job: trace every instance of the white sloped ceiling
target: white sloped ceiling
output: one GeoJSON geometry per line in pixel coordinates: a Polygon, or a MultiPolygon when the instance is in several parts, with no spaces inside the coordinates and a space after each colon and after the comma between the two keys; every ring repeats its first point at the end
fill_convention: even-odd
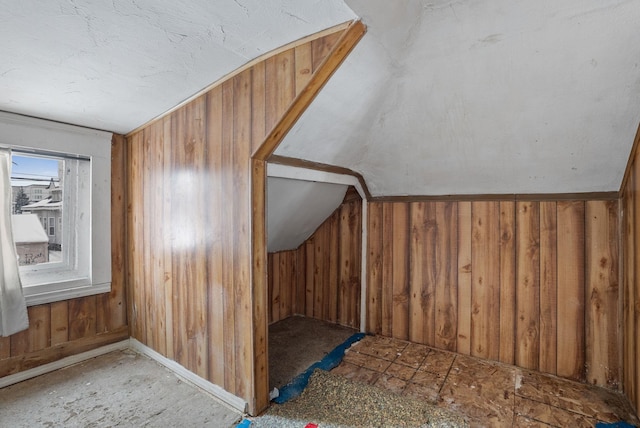
{"type": "Polygon", "coordinates": [[[363,175],[373,196],[596,192],[618,190],[640,118],[640,37],[636,26],[640,19],[640,6],[637,1],[610,0],[524,1],[383,1],[345,0],[369,28],[366,35],[280,146],[275,154],[349,167],[363,175]]]}

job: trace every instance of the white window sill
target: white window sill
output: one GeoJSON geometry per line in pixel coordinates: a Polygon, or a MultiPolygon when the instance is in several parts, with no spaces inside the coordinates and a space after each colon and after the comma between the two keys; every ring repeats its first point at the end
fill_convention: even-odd
{"type": "Polygon", "coordinates": [[[74,286],[72,283],[64,281],[53,285],[48,283],[46,287],[41,288],[34,286],[28,287],[24,287],[23,290],[27,306],[31,306],[55,302],[64,300],[111,292],[111,283],[98,284],[94,285],[74,286]]]}

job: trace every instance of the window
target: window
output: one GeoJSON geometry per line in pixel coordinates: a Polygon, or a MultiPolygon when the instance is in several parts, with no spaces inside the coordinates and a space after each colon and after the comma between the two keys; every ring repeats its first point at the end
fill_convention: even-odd
{"type": "MultiPolygon", "coordinates": [[[[54,197],[50,194],[28,203],[23,212],[32,214],[37,226],[39,217],[43,228],[40,232],[47,240],[48,260],[20,267],[20,275],[27,304],[32,305],[101,293],[110,291],[111,275],[110,180],[111,133],[103,132],[0,112],[0,146],[10,148],[13,155],[27,158],[50,159],[56,162],[56,170],[51,177],[41,177],[48,181],[31,188],[41,194],[52,184],[59,184],[54,197]]],[[[29,187],[23,184],[25,191],[29,187]]]]}

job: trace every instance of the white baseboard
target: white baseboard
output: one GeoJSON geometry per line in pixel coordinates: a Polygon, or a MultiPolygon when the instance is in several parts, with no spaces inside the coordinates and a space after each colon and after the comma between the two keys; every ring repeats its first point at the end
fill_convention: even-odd
{"type": "Polygon", "coordinates": [[[202,389],[232,408],[246,414],[247,408],[247,402],[241,398],[236,396],[190,371],[175,361],[171,360],[167,358],[133,338],[129,338],[129,343],[130,349],[148,357],[156,361],[170,370],[185,381],[194,385],[202,389]]]}
{"type": "Polygon", "coordinates": [[[0,388],[15,384],[80,362],[115,351],[129,349],[152,359],[164,366],[188,383],[192,384],[208,393],[230,407],[243,413],[247,412],[247,402],[190,371],[178,363],[163,356],[135,339],[128,339],[64,358],[50,363],[0,378],[0,388]]]}
{"type": "Polygon", "coordinates": [[[128,349],[130,344],[128,339],[122,341],[107,345],[78,354],[63,358],[59,360],[17,373],[0,378],[0,388],[15,384],[62,368],[115,351],[120,350],[128,349]]]}

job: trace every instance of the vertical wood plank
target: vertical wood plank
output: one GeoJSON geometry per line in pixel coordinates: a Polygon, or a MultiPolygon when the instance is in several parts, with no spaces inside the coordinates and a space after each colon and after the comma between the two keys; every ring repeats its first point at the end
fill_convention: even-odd
{"type": "MultiPolygon", "coordinates": [[[[392,275],[391,282],[388,286],[392,287],[393,292],[392,307],[392,336],[402,340],[407,340],[409,336],[409,296],[410,294],[408,276],[409,266],[409,258],[407,253],[409,246],[409,205],[406,203],[393,203],[392,207],[393,223],[389,226],[392,232],[391,238],[393,247],[391,263],[392,275]]],[[[388,266],[389,262],[386,259],[383,265],[388,266]]]]}
{"type": "Polygon", "coordinates": [[[426,203],[422,202],[414,202],[409,205],[410,213],[410,227],[411,233],[409,271],[409,288],[410,292],[409,305],[410,320],[409,321],[409,340],[418,343],[425,343],[424,324],[423,291],[423,284],[425,276],[424,268],[425,248],[425,239],[426,203]]]}
{"type": "Polygon", "coordinates": [[[471,330],[471,355],[495,360],[499,357],[500,339],[499,329],[500,313],[499,304],[500,300],[499,247],[499,203],[491,201],[472,202],[472,236],[471,263],[472,267],[471,330]]]}
{"type": "Polygon", "coordinates": [[[279,293],[276,297],[276,292],[274,289],[274,281],[277,281],[278,285],[280,282],[278,277],[280,274],[280,270],[275,268],[279,265],[275,261],[279,258],[278,253],[269,253],[267,259],[269,264],[268,273],[269,300],[268,301],[270,305],[269,312],[269,324],[271,324],[278,321],[279,315],[275,315],[280,311],[280,298],[279,293]]]}
{"type": "Polygon", "coordinates": [[[11,356],[11,337],[0,337],[0,360],[10,358],[11,356]]]}
{"type": "Polygon", "coordinates": [[[334,33],[315,40],[311,41],[312,56],[312,60],[313,72],[315,72],[321,63],[327,56],[329,54],[341,35],[340,33],[334,33]]]}
{"type": "MultiPolygon", "coordinates": [[[[233,251],[234,260],[233,264],[235,285],[234,311],[236,315],[236,325],[235,334],[236,384],[235,393],[240,396],[247,397],[252,393],[254,387],[253,376],[253,299],[251,283],[251,193],[251,172],[250,167],[251,147],[251,68],[234,77],[234,117],[233,173],[233,188],[234,192],[233,215],[234,242],[233,251]]],[[[289,76],[293,79],[293,69],[289,76]]],[[[294,53],[290,50],[290,57],[294,53]]]]}
{"type": "Polygon", "coordinates": [[[295,315],[304,315],[306,310],[305,308],[306,296],[306,280],[307,276],[306,253],[306,246],[304,243],[299,246],[296,252],[297,262],[297,274],[296,285],[297,289],[296,296],[296,306],[295,315]]]}
{"type": "MultiPolygon", "coordinates": [[[[141,179],[142,193],[141,220],[140,224],[141,234],[143,242],[149,243],[151,239],[152,233],[151,229],[153,220],[151,213],[153,209],[153,195],[156,191],[153,186],[151,167],[152,163],[151,159],[152,155],[151,150],[152,143],[155,139],[155,126],[152,125],[144,129],[143,132],[141,159],[142,174],[141,179]]],[[[145,332],[146,344],[154,350],[156,347],[156,335],[154,335],[154,327],[157,323],[154,287],[151,269],[151,253],[154,249],[149,245],[143,245],[140,252],[141,258],[140,272],[142,281],[143,291],[145,297],[143,302],[145,317],[145,332]]]]}
{"type": "MultiPolygon", "coordinates": [[[[156,325],[154,329],[155,341],[157,345],[155,349],[163,355],[167,355],[167,321],[168,317],[166,305],[167,301],[165,281],[165,257],[164,246],[166,223],[163,217],[155,215],[152,218],[152,244],[151,261],[153,265],[152,282],[153,286],[156,316],[156,325]]],[[[163,212],[165,194],[169,194],[170,190],[166,186],[164,178],[165,150],[165,121],[158,121],[153,125],[156,138],[152,142],[153,162],[152,166],[153,170],[153,201],[154,210],[159,210],[163,212]]]]}
{"type": "Polygon", "coordinates": [[[143,242],[141,233],[142,216],[141,212],[142,176],[142,156],[143,132],[141,131],[130,137],[128,148],[129,157],[128,194],[129,217],[127,231],[129,244],[128,259],[129,292],[131,304],[130,329],[132,336],[143,343],[146,343],[144,295],[141,278],[142,259],[143,251],[137,243],[143,242]]]}
{"type": "Polygon", "coordinates": [[[339,261],[335,256],[339,251],[340,225],[335,216],[334,215],[330,224],[329,249],[329,257],[328,262],[329,266],[328,287],[328,303],[329,311],[326,320],[333,323],[337,322],[338,318],[338,310],[339,306],[338,291],[340,266],[339,261]]]}
{"type": "Polygon", "coordinates": [[[516,237],[515,202],[511,201],[500,201],[500,248],[500,342],[499,361],[509,364],[514,364],[515,360],[516,288],[516,256],[515,243],[516,237]]]}
{"type": "MultiPolygon", "coordinates": [[[[188,333],[190,337],[189,355],[191,370],[203,378],[208,378],[207,308],[208,292],[207,287],[208,283],[206,263],[207,262],[206,233],[200,232],[209,228],[205,221],[207,208],[206,200],[209,195],[206,181],[207,177],[205,170],[206,154],[205,150],[206,130],[206,96],[200,96],[187,105],[187,117],[190,123],[187,138],[187,144],[194,143],[187,156],[187,162],[191,166],[195,180],[193,189],[194,193],[190,198],[190,208],[197,214],[192,218],[193,238],[193,282],[188,288],[188,298],[190,313],[188,320],[188,333]]],[[[250,376],[250,371],[244,374],[250,376]]],[[[246,115],[241,117],[246,120],[246,115]]],[[[248,142],[244,144],[248,146],[248,142]]]]}
{"type": "Polygon", "coordinates": [[[425,202],[425,215],[423,221],[423,252],[418,260],[422,260],[424,267],[422,282],[422,291],[423,333],[423,337],[424,343],[430,346],[435,346],[436,316],[436,308],[435,301],[437,284],[439,273],[439,268],[438,264],[439,258],[437,242],[438,227],[436,221],[436,210],[437,202],[425,202]]]}
{"type": "Polygon", "coordinates": [[[289,258],[290,284],[289,286],[291,295],[290,296],[290,300],[288,308],[288,316],[295,315],[295,311],[297,295],[298,264],[297,263],[297,250],[290,250],[289,253],[289,258]]]}
{"type": "MultiPolygon", "coordinates": [[[[323,230],[319,229],[314,234],[315,265],[313,273],[314,288],[313,305],[313,317],[317,319],[322,319],[322,301],[323,295],[324,275],[325,251],[326,242],[322,234],[323,230]]],[[[344,288],[342,283],[338,286],[341,293],[344,288]]]]}
{"type": "Polygon", "coordinates": [[[281,284],[280,274],[281,272],[279,268],[280,262],[280,253],[276,252],[271,254],[271,279],[270,277],[271,295],[270,299],[271,305],[271,313],[270,322],[276,322],[280,320],[280,282],[281,284]]]}
{"type": "Polygon", "coordinates": [[[457,229],[458,235],[457,239],[458,257],[457,263],[458,269],[458,314],[457,341],[456,348],[458,353],[469,355],[471,354],[471,324],[472,302],[472,202],[462,201],[458,203],[458,225],[457,229]]]}
{"type": "Polygon", "coordinates": [[[330,284],[331,264],[336,262],[335,258],[332,255],[332,247],[338,247],[331,240],[332,234],[330,229],[337,227],[336,225],[338,220],[335,216],[331,216],[321,227],[322,231],[321,232],[322,239],[325,243],[325,251],[323,255],[323,264],[322,266],[324,279],[322,284],[320,313],[323,320],[328,320],[329,316],[329,309],[331,304],[335,302],[337,305],[337,297],[335,293],[332,296],[331,292],[332,284],[330,284]]]}
{"type": "Polygon", "coordinates": [[[29,328],[9,336],[10,342],[10,352],[12,357],[24,354],[29,352],[29,339],[30,337],[29,332],[29,328]]]}
{"type": "Polygon", "coordinates": [[[605,386],[616,389],[618,385],[618,304],[618,282],[617,211],[617,201],[586,201],[586,207],[585,244],[586,252],[585,258],[587,262],[586,275],[586,353],[587,382],[605,386]]]}
{"type": "Polygon", "coordinates": [[[253,221],[252,228],[253,250],[253,294],[254,342],[255,410],[266,408],[269,401],[269,368],[268,353],[267,298],[266,282],[267,270],[266,266],[267,258],[266,213],[266,162],[252,158],[252,203],[253,221]]]}
{"type": "Polygon", "coordinates": [[[291,256],[291,251],[285,251],[280,254],[280,263],[279,263],[281,287],[281,296],[280,319],[286,319],[289,315],[290,317],[291,307],[292,265],[291,256]]]}
{"type": "Polygon", "coordinates": [[[557,201],[557,279],[559,286],[557,292],[557,300],[562,309],[558,311],[557,324],[557,375],[576,380],[583,380],[585,359],[584,350],[585,329],[584,320],[585,315],[584,308],[584,253],[585,249],[584,236],[584,209],[585,204],[581,201],[557,201]]]}
{"type": "Polygon", "coordinates": [[[316,266],[315,256],[316,252],[315,247],[315,239],[313,235],[305,242],[306,250],[306,274],[305,305],[305,315],[308,317],[313,317],[314,299],[315,276],[316,266]]]}
{"type": "Polygon", "coordinates": [[[556,222],[557,210],[557,205],[555,201],[540,202],[540,348],[539,367],[541,371],[552,374],[556,373],[557,354],[556,350],[557,342],[557,267],[557,226],[556,222]]]}
{"type": "Polygon", "coordinates": [[[97,317],[103,320],[97,332],[108,332],[127,324],[126,315],[127,307],[125,295],[125,283],[126,231],[126,146],[124,136],[115,134],[112,138],[111,161],[111,242],[112,249],[111,254],[112,275],[111,292],[100,296],[98,300],[98,312],[97,317]]]}
{"type": "MultiPolygon", "coordinates": [[[[188,322],[187,318],[190,311],[188,296],[188,286],[190,282],[191,256],[188,252],[191,248],[193,241],[191,222],[192,209],[188,206],[190,202],[185,187],[189,187],[192,183],[193,177],[190,172],[185,156],[187,142],[185,141],[186,127],[188,126],[186,109],[180,109],[171,114],[171,138],[173,143],[171,152],[172,170],[180,173],[176,179],[181,181],[181,186],[173,185],[171,194],[172,208],[171,215],[172,269],[174,273],[175,283],[172,305],[174,309],[174,356],[177,362],[186,367],[190,367],[189,362],[189,341],[188,322]]],[[[149,318],[146,322],[153,322],[149,318]]]]}
{"type": "Polygon", "coordinates": [[[633,381],[635,384],[635,407],[636,411],[640,411],[640,370],[637,363],[640,356],[640,345],[637,334],[640,330],[640,272],[637,271],[640,264],[640,225],[637,223],[640,218],[640,174],[639,167],[638,156],[637,154],[634,163],[634,169],[632,189],[633,199],[632,197],[634,216],[634,228],[632,238],[634,242],[633,264],[634,276],[633,289],[634,299],[630,302],[634,309],[633,328],[634,334],[633,345],[635,353],[635,358],[632,362],[636,367],[635,371],[636,375],[633,381]]]}
{"type": "Polygon", "coordinates": [[[635,280],[636,274],[634,262],[636,249],[634,235],[636,224],[634,193],[635,176],[637,172],[634,164],[630,171],[629,177],[623,195],[623,216],[624,222],[623,227],[624,263],[623,267],[624,283],[623,310],[623,329],[624,333],[623,344],[623,369],[624,379],[623,390],[631,403],[636,404],[636,384],[635,380],[637,376],[636,359],[635,310],[634,304],[635,300],[635,280]]]}
{"type": "Polygon", "coordinates": [[[51,318],[50,305],[48,304],[33,306],[28,308],[29,327],[27,331],[28,333],[28,345],[27,352],[35,352],[46,348],[50,346],[51,338],[51,318]]]}
{"type": "Polygon", "coordinates": [[[266,114],[266,129],[271,130],[276,123],[282,116],[294,98],[296,93],[295,56],[293,50],[288,50],[266,60],[265,64],[266,82],[278,82],[278,86],[270,86],[271,93],[267,93],[266,114]]]}
{"type": "Polygon", "coordinates": [[[381,318],[380,323],[381,334],[385,336],[392,336],[393,332],[393,304],[394,280],[394,259],[395,237],[397,232],[394,227],[394,203],[382,203],[382,239],[381,243],[382,247],[382,258],[383,262],[381,268],[382,279],[381,284],[381,288],[379,293],[381,318]]]}
{"type": "Polygon", "coordinates": [[[442,202],[436,204],[436,228],[437,268],[435,288],[435,302],[436,306],[435,323],[435,346],[441,349],[456,351],[457,321],[457,212],[457,204],[453,202],[442,202]]]}
{"type": "Polygon", "coordinates": [[[367,247],[368,251],[367,262],[369,266],[367,270],[368,276],[367,284],[368,288],[367,293],[367,324],[366,328],[367,332],[372,333],[379,334],[383,332],[383,308],[382,293],[384,269],[385,262],[383,246],[383,230],[387,229],[383,226],[385,203],[373,202],[368,205],[368,228],[367,235],[368,243],[367,247]]]}
{"type": "MultiPolygon", "coordinates": [[[[211,173],[208,191],[209,196],[207,209],[208,217],[208,267],[207,276],[209,285],[208,302],[208,315],[209,353],[208,369],[210,380],[217,385],[225,385],[225,310],[223,272],[224,267],[223,262],[224,246],[223,227],[219,220],[221,216],[224,204],[221,172],[222,168],[222,133],[223,128],[222,91],[218,86],[207,94],[207,130],[206,147],[208,171],[211,173]]],[[[170,290],[171,283],[166,284],[170,290]]]]}
{"type": "Polygon", "coordinates": [[[540,303],[539,265],[540,261],[539,247],[540,225],[539,202],[517,202],[517,224],[516,228],[517,254],[517,276],[516,299],[517,314],[516,335],[517,340],[516,351],[516,365],[526,368],[537,370],[539,366],[540,341],[539,332],[540,315],[539,311],[540,303]]]}
{"type": "Polygon", "coordinates": [[[172,193],[171,189],[172,181],[172,176],[170,173],[172,165],[172,151],[173,137],[171,125],[172,123],[171,115],[162,119],[163,152],[162,177],[163,186],[165,190],[163,197],[161,210],[164,222],[163,226],[162,245],[161,249],[163,258],[163,285],[164,290],[165,324],[165,328],[166,356],[171,359],[175,358],[175,352],[174,309],[173,303],[174,285],[174,277],[172,259],[172,219],[171,214],[172,208],[172,193]]]}
{"type": "Polygon", "coordinates": [[[96,322],[95,318],[96,310],[96,295],[69,300],[69,309],[68,313],[69,317],[69,340],[74,340],[95,335],[96,333],[96,322]]]}
{"type": "Polygon", "coordinates": [[[350,237],[350,256],[352,261],[351,265],[350,298],[350,305],[352,309],[352,319],[350,326],[356,329],[360,329],[360,322],[361,318],[360,313],[361,289],[362,283],[361,284],[362,243],[362,200],[359,198],[350,202],[350,215],[351,217],[350,226],[353,225],[350,237]]]}
{"type": "MultiPolygon", "coordinates": [[[[252,112],[251,123],[251,153],[255,152],[263,142],[267,132],[266,125],[266,112],[267,106],[266,85],[266,65],[264,61],[255,65],[252,70],[251,89],[251,108],[252,112]]],[[[254,167],[260,170],[263,166],[255,163],[254,167]]],[[[263,177],[256,177],[260,181],[263,177]]]]}
{"type": "Polygon", "coordinates": [[[295,81],[296,95],[300,93],[306,86],[312,76],[313,62],[311,44],[307,43],[296,47],[294,53],[295,61],[296,77],[295,81]]]}
{"type": "MultiPolygon", "coordinates": [[[[235,299],[235,282],[233,265],[234,257],[234,239],[232,227],[225,227],[222,231],[222,267],[223,300],[224,309],[224,388],[230,391],[236,391],[236,362],[235,358],[236,346],[235,332],[236,326],[235,299]]],[[[233,117],[234,101],[234,88],[233,81],[227,81],[222,84],[222,146],[221,150],[222,166],[220,173],[222,188],[222,197],[224,201],[235,201],[236,193],[233,187],[234,178],[229,166],[233,165],[234,123],[233,117]]],[[[221,211],[220,225],[234,225],[233,202],[223,204],[221,211]]]]}
{"type": "Polygon", "coordinates": [[[351,325],[353,314],[351,311],[350,298],[350,293],[352,277],[352,261],[349,245],[350,241],[349,237],[352,236],[353,231],[352,226],[352,221],[348,205],[342,204],[338,211],[338,218],[340,231],[339,254],[340,265],[339,274],[340,278],[339,285],[339,324],[347,326],[351,325]]]}
{"type": "MultiPolygon", "coordinates": [[[[252,271],[253,307],[253,330],[254,334],[253,343],[254,349],[255,407],[254,411],[266,408],[269,402],[268,347],[268,326],[267,315],[268,311],[267,278],[266,195],[266,161],[251,158],[252,187],[251,191],[252,229],[252,271]]],[[[252,111],[251,124],[251,154],[261,146],[266,134],[266,75],[265,62],[254,65],[252,70],[251,107],[252,111]]]]}
{"type": "Polygon", "coordinates": [[[61,301],[59,302],[55,302],[51,304],[51,346],[53,346],[67,342],[69,337],[68,334],[68,301],[61,301]]]}

